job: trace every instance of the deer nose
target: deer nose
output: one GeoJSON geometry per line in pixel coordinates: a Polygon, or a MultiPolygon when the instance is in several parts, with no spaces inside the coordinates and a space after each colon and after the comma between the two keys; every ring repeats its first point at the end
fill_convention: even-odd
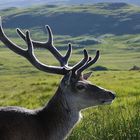
{"type": "Polygon", "coordinates": [[[109,92],[109,94],[113,100],[114,98],[115,100],[116,94],[112,92],[109,92]]]}

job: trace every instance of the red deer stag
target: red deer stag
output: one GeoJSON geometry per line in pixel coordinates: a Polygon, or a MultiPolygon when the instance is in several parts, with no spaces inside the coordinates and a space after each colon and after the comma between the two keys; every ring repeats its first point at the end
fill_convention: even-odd
{"type": "Polygon", "coordinates": [[[115,98],[115,94],[110,91],[97,86],[87,81],[91,74],[92,73],[88,73],[84,74],[82,72],[89,67],[95,63],[99,57],[99,51],[96,52],[95,58],[90,58],[86,50],[83,51],[84,56],[83,59],[72,67],[68,66],[68,60],[71,54],[72,48],[70,44],[69,45],[67,52],[64,56],[59,52],[53,44],[53,36],[50,27],[46,26],[49,34],[49,38],[47,42],[41,42],[35,41],[31,39],[29,31],[26,31],[26,35],[19,29],[17,29],[17,32],[21,38],[25,41],[27,45],[27,49],[24,49],[18,46],[8,39],[4,32],[2,27],[2,23],[0,23],[0,40],[10,49],[16,53],[26,58],[33,66],[42,71],[55,74],[64,75],[55,94],[46,106],[40,109],[32,110],[27,109],[19,107],[0,107],[0,140],[62,140],[66,138],[80,118],[80,111],[83,109],[94,106],[107,104],[112,102],[115,98]],[[61,66],[49,66],[42,63],[37,59],[34,53],[34,48],[44,48],[49,50],[59,62],[61,66]]]}

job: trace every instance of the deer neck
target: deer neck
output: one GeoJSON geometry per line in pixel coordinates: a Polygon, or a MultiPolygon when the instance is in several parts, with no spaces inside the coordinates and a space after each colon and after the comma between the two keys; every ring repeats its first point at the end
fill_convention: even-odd
{"type": "Polygon", "coordinates": [[[61,140],[67,137],[68,133],[70,133],[75,124],[79,121],[80,117],[79,115],[80,115],[79,111],[71,106],[71,105],[67,99],[64,95],[65,95],[61,89],[60,87],[59,87],[55,94],[49,102],[47,106],[44,108],[43,109],[40,113],[43,118],[45,127],[52,126],[48,128],[48,130],[50,134],[51,140],[61,140]]]}

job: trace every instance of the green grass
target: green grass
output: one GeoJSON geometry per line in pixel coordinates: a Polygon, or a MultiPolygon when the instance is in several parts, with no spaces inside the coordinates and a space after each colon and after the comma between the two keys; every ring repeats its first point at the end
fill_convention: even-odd
{"type": "MultiPolygon", "coordinates": [[[[90,79],[93,83],[116,92],[117,97],[112,105],[106,105],[88,109],[82,112],[84,117],[80,123],[76,127],[73,131],[68,140],[122,140],[126,139],[129,140],[136,140],[140,139],[140,116],[139,112],[140,106],[140,87],[139,89],[140,81],[140,71],[126,71],[121,70],[115,71],[94,72],[94,76],[90,79]]],[[[41,107],[46,104],[53,95],[57,88],[61,77],[44,73],[37,70],[30,65],[26,60],[4,48],[0,48],[0,53],[0,106],[7,106],[12,105],[21,106],[32,109],[41,107]]],[[[102,55],[102,59],[97,64],[112,67],[110,61],[114,62],[114,66],[120,67],[120,65],[114,57],[119,56],[122,54],[114,54],[104,52],[102,55]]],[[[40,51],[36,51],[38,55],[42,61],[49,63],[56,64],[55,60],[50,59],[51,55],[45,54],[46,52],[41,53],[40,51]]],[[[123,58],[130,60],[137,54],[138,57],[137,52],[133,52],[126,55],[127,54],[122,55],[123,58]]],[[[74,62],[79,59],[80,59],[81,55],[76,55],[75,50],[73,55],[78,57],[70,61],[74,62]]],[[[137,58],[136,62],[140,60],[137,58]]],[[[130,68],[130,64],[125,64],[129,65],[130,68]]]]}
{"type": "MultiPolygon", "coordinates": [[[[94,84],[116,92],[117,97],[116,98],[112,105],[108,105],[92,108],[82,111],[83,115],[83,119],[72,132],[68,140],[140,140],[140,75],[140,71],[129,71],[129,69],[136,65],[140,67],[140,34],[126,34],[122,35],[104,34],[99,34],[97,32],[94,34],[82,34],[78,36],[62,35],[58,34],[54,36],[55,41],[54,42],[58,49],[64,54],[67,46],[67,42],[72,42],[74,50],[69,64],[72,65],[79,61],[83,56],[82,52],[83,48],[86,48],[91,56],[95,56],[95,50],[100,50],[101,56],[98,62],[93,66],[105,66],[109,71],[95,72],[90,79],[94,84]],[[84,45],[80,42],[95,39],[101,40],[102,44],[90,45],[84,45]]],[[[0,42],[0,106],[21,106],[32,109],[39,108],[45,105],[54,94],[59,84],[61,76],[52,75],[37,70],[25,59],[15,54],[9,50],[0,42]]],[[[79,13],[86,12],[94,15],[98,14],[98,16],[103,15],[101,19],[107,16],[118,17],[120,12],[120,16],[117,21],[120,23],[119,19],[126,20],[130,16],[134,14],[139,14],[140,8],[138,7],[126,5],[122,8],[118,8],[114,10],[108,9],[109,4],[96,4],[98,5],[76,6],[67,7],[63,6],[50,6],[36,7],[25,9],[9,9],[9,11],[0,11],[0,14],[4,17],[11,17],[13,21],[17,24],[16,18],[21,17],[21,15],[29,15],[34,17],[30,18],[36,21],[42,21],[37,18],[44,19],[46,14],[49,17],[64,14],[73,13],[79,13]]],[[[53,65],[58,65],[58,63],[48,51],[37,50],[36,54],[40,61],[53,65]]],[[[47,37],[41,28],[36,25],[31,28],[31,34],[33,39],[45,41],[47,37]]],[[[18,38],[15,32],[15,29],[4,29],[8,37],[17,44],[25,48],[26,44],[18,38]]],[[[102,28],[106,29],[106,24],[103,24],[102,28]]],[[[99,20],[98,24],[103,23],[99,20]]],[[[97,29],[101,28],[97,25],[97,29]]],[[[87,24],[83,23],[84,27],[87,24]]],[[[127,27],[126,24],[123,25],[127,27]]]]}
{"type": "MultiPolygon", "coordinates": [[[[140,72],[130,72],[122,71],[120,72],[96,72],[94,77],[91,77],[91,81],[96,84],[116,92],[117,96],[116,100],[114,102],[111,106],[107,105],[89,109],[83,112],[84,117],[81,122],[74,130],[69,139],[71,140],[92,139],[114,140],[123,139],[137,140],[139,136],[140,129],[139,125],[140,121],[140,116],[139,112],[140,104],[140,91],[139,87],[140,79],[140,72]]],[[[16,105],[25,107],[30,108],[37,108],[42,106],[47,103],[55,91],[57,87],[61,77],[47,75],[43,73],[38,72],[33,74],[32,73],[26,74],[12,74],[0,76],[1,80],[0,85],[0,105],[3,106],[12,105],[16,105]]]]}

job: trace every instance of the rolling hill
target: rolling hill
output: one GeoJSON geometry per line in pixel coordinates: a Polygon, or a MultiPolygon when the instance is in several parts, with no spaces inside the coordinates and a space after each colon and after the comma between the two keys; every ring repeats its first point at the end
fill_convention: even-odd
{"type": "Polygon", "coordinates": [[[94,35],[98,36],[104,34],[124,35],[125,34],[139,34],[140,32],[140,23],[139,25],[140,17],[140,7],[137,7],[123,3],[99,3],[101,4],[87,5],[63,6],[47,5],[29,8],[21,9],[17,8],[13,8],[5,9],[0,11],[0,15],[2,16],[3,21],[6,28],[15,28],[19,27],[23,29],[30,29],[28,28],[37,29],[44,28],[44,25],[48,24],[49,25],[53,28],[55,32],[53,33],[60,35],[69,35],[73,36],[86,35],[94,35]]]}
{"type": "Polygon", "coordinates": [[[140,5],[140,1],[138,0],[132,0],[134,1],[130,0],[46,0],[48,1],[44,0],[19,0],[21,1],[17,0],[4,0],[6,1],[0,0],[0,9],[3,9],[11,7],[29,7],[34,5],[49,4],[56,4],[60,5],[65,4],[65,5],[80,4],[88,4],[103,3],[108,2],[113,3],[117,3],[124,2],[129,4],[140,5]]]}

